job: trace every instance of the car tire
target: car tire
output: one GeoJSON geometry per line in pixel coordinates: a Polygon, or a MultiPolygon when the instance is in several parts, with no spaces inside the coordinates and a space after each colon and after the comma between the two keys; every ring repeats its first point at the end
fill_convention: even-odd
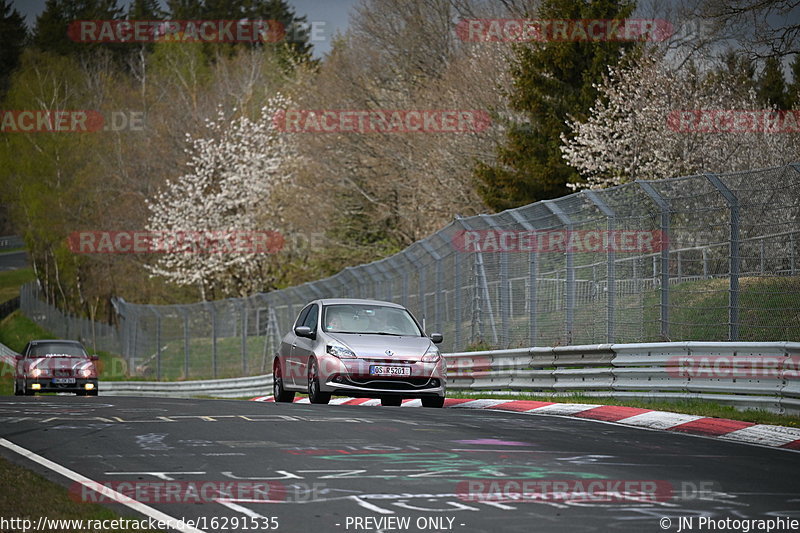
{"type": "Polygon", "coordinates": [[[442,408],[444,405],[445,396],[437,396],[435,397],[424,397],[421,399],[423,407],[436,408],[442,408]]]}
{"type": "Polygon", "coordinates": [[[95,390],[88,391],[87,395],[90,396],[98,396],[98,391],[97,389],[93,389],[95,390]]]}
{"type": "Polygon", "coordinates": [[[388,406],[397,407],[401,406],[402,402],[402,398],[398,396],[385,396],[380,398],[382,406],[388,406]]]}
{"type": "Polygon", "coordinates": [[[25,396],[33,396],[35,395],[35,391],[31,390],[28,389],[25,383],[23,383],[22,390],[22,394],[25,396]]]}
{"type": "Polygon", "coordinates": [[[331,398],[331,393],[321,391],[319,382],[318,369],[316,359],[311,358],[309,362],[308,385],[308,394],[310,403],[315,404],[328,404],[331,398]]]}
{"type": "Polygon", "coordinates": [[[23,392],[19,385],[19,384],[15,379],[14,386],[14,394],[15,396],[19,396],[23,395],[23,392]]]}
{"type": "Polygon", "coordinates": [[[283,388],[282,370],[281,367],[280,360],[276,360],[273,371],[273,392],[274,402],[287,403],[293,402],[295,396],[295,392],[287,391],[283,388]]]}

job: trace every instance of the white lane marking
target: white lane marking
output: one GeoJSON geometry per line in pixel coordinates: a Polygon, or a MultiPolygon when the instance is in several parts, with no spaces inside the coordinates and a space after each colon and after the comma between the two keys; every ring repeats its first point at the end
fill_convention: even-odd
{"type": "Polygon", "coordinates": [[[396,514],[391,510],[382,508],[376,505],[374,505],[354,495],[345,497],[354,501],[359,505],[371,511],[376,512],[382,514],[396,514]]]}
{"type": "MultiPolygon", "coordinates": [[[[122,504],[155,520],[171,524],[171,528],[184,533],[205,533],[204,531],[187,525],[178,519],[157,510],[109,488],[103,488],[103,496],[122,504]]],[[[67,468],[0,437],[0,445],[61,475],[90,488],[102,486],[101,484],[67,468]]]]}
{"type": "Polygon", "coordinates": [[[590,404],[557,403],[532,409],[525,412],[530,413],[542,413],[566,415],[571,415],[599,407],[602,405],[590,404]]]}
{"type": "Polygon", "coordinates": [[[491,399],[478,399],[457,404],[448,407],[457,409],[462,408],[477,409],[481,409],[507,403],[513,400],[491,399]]]}
{"type": "Polygon", "coordinates": [[[800,439],[800,429],[791,428],[764,424],[759,424],[737,430],[727,434],[718,436],[720,439],[746,442],[750,442],[772,446],[781,446],[800,439]]]}
{"type": "Polygon", "coordinates": [[[616,422],[626,425],[630,425],[656,429],[668,429],[681,424],[697,420],[704,417],[699,416],[659,411],[651,411],[619,420],[616,422]]]}
{"type": "MultiPolygon", "coordinates": [[[[223,500],[217,500],[217,504],[218,503],[234,511],[242,513],[251,518],[258,519],[268,519],[267,517],[263,516],[248,508],[229,501],[223,500]]],[[[261,503],[271,503],[271,502],[262,500],[261,503]]]]}
{"type": "Polygon", "coordinates": [[[171,481],[176,480],[170,475],[202,475],[207,472],[160,472],[140,471],[138,472],[105,472],[106,475],[151,475],[157,478],[162,480],[171,481]]]}

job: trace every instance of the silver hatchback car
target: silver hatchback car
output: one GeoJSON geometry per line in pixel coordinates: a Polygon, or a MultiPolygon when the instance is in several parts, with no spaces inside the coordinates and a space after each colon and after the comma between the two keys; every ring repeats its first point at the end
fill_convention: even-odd
{"type": "Polygon", "coordinates": [[[296,392],[307,393],[311,403],[327,404],[333,394],[357,397],[380,398],[382,405],[399,406],[403,398],[419,398],[425,407],[443,407],[446,388],[446,364],[436,345],[442,341],[442,335],[437,333],[427,336],[411,313],[401,305],[382,301],[354,299],[323,299],[313,301],[303,308],[289,333],[283,338],[273,366],[274,386],[274,398],[276,402],[292,402],[296,392]]]}

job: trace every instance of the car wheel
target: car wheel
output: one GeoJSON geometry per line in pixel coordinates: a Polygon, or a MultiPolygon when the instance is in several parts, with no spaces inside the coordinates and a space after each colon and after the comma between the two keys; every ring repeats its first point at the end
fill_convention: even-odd
{"type": "Polygon", "coordinates": [[[289,403],[293,402],[295,396],[295,392],[286,391],[283,386],[282,372],[280,360],[276,360],[273,372],[273,394],[275,402],[289,403]]]}
{"type": "Polygon", "coordinates": [[[422,407],[438,408],[442,408],[444,404],[445,396],[438,396],[434,397],[422,397],[422,407]]]}
{"type": "Polygon", "coordinates": [[[315,404],[328,404],[331,398],[331,393],[324,392],[320,390],[318,370],[316,359],[311,358],[309,363],[308,386],[308,394],[310,403],[315,404]]]}
{"type": "Polygon", "coordinates": [[[14,395],[17,396],[23,395],[23,393],[19,385],[19,384],[15,379],[14,386],[14,395]]]}
{"type": "Polygon", "coordinates": [[[402,398],[395,396],[386,396],[381,398],[381,406],[394,406],[396,407],[402,405],[402,398]]]}
{"type": "Polygon", "coordinates": [[[98,396],[98,391],[97,389],[93,389],[95,390],[88,391],[87,395],[90,396],[98,396]]]}
{"type": "Polygon", "coordinates": [[[35,391],[31,390],[28,389],[25,382],[23,382],[22,390],[22,394],[26,396],[33,396],[35,393],[35,391]]]}

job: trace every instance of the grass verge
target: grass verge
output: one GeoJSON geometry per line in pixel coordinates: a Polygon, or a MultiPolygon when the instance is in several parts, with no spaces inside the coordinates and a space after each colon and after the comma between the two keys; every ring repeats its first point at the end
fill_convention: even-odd
{"type": "MultiPolygon", "coordinates": [[[[0,322],[0,342],[18,353],[22,351],[28,341],[36,339],[51,339],[57,337],[25,316],[20,311],[16,311],[0,322]]],[[[122,357],[103,351],[94,351],[87,347],[88,353],[97,355],[100,359],[97,364],[101,381],[111,381],[130,380],[134,379],[127,375],[127,365],[122,357]]],[[[3,364],[0,368],[0,395],[8,395],[13,394],[13,369],[3,364]]]]}
{"type": "Polygon", "coordinates": [[[18,296],[20,287],[26,283],[34,281],[35,277],[32,268],[24,268],[20,269],[0,272],[0,303],[7,301],[18,296]]]}
{"type": "MultiPolygon", "coordinates": [[[[0,486],[8,487],[0,497],[0,515],[6,519],[16,518],[32,520],[34,528],[40,516],[55,520],[84,520],[84,525],[91,525],[86,520],[113,520],[121,518],[143,520],[134,515],[124,517],[101,505],[94,503],[77,502],[72,499],[67,489],[46,479],[40,475],[0,457],[0,486]]],[[[114,529],[104,529],[98,527],[81,529],[80,531],[102,533],[135,531],[140,532],[152,530],[134,528],[114,529]]],[[[57,529],[64,531],[78,531],[77,527],[66,527],[57,529]]]]}
{"type": "Polygon", "coordinates": [[[750,409],[742,411],[730,406],[702,400],[689,399],[685,400],[623,399],[608,397],[597,397],[578,394],[563,396],[540,395],[523,393],[506,395],[488,393],[465,394],[460,391],[448,392],[447,398],[466,398],[473,399],[477,397],[488,399],[523,400],[611,405],[633,407],[674,412],[707,417],[723,418],[763,424],[767,424],[794,427],[800,427],[800,416],[783,415],[761,410],[750,409]]]}

